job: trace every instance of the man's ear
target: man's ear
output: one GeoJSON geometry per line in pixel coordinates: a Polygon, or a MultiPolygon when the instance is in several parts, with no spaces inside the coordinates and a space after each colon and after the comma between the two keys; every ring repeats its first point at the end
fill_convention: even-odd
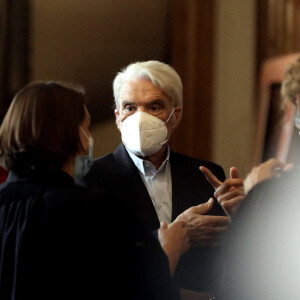
{"type": "Polygon", "coordinates": [[[173,124],[173,129],[177,127],[181,119],[182,113],[182,107],[178,106],[179,107],[175,107],[174,114],[174,118],[175,116],[173,124]]]}
{"type": "Polygon", "coordinates": [[[115,115],[117,128],[120,130],[120,123],[119,118],[120,114],[118,109],[115,109],[114,112],[115,115]]]}

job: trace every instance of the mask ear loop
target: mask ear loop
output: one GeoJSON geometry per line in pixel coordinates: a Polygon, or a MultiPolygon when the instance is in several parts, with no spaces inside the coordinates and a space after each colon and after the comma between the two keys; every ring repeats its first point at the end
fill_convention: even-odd
{"type": "Polygon", "coordinates": [[[82,127],[80,125],[79,127],[80,129],[86,138],[89,139],[89,137],[82,127]]]}
{"type": "Polygon", "coordinates": [[[164,124],[168,123],[173,114],[175,110],[175,107],[174,107],[168,118],[164,123],[164,124]]]}
{"type": "MultiPolygon", "coordinates": [[[[175,110],[175,107],[174,107],[168,118],[164,123],[165,126],[167,124],[165,123],[169,123],[168,122],[172,116],[175,110]]],[[[167,143],[171,136],[171,134],[170,134],[165,141],[160,143],[160,145],[163,145],[167,143]]]]}
{"type": "Polygon", "coordinates": [[[89,142],[89,146],[92,147],[94,143],[94,141],[91,135],[89,137],[87,134],[81,126],[79,126],[80,129],[84,135],[88,140],[89,142]]]}

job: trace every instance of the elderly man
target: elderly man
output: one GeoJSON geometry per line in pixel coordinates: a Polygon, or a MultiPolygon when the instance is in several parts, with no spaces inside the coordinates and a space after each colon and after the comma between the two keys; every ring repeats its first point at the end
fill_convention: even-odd
{"type": "MultiPolygon", "coordinates": [[[[221,167],[211,162],[186,156],[172,151],[168,144],[169,138],[181,119],[183,102],[182,95],[182,85],[180,77],[171,66],[157,61],[145,61],[131,64],[117,74],[113,82],[116,124],[121,133],[122,142],[115,152],[95,160],[90,171],[84,179],[84,184],[92,187],[109,189],[123,195],[124,200],[135,214],[146,226],[150,231],[157,231],[162,220],[169,224],[178,220],[184,221],[189,230],[191,248],[186,254],[182,256],[175,272],[174,278],[180,287],[200,291],[210,291],[216,263],[212,258],[217,250],[216,244],[230,222],[223,207],[213,198],[214,190],[198,167],[204,166],[213,172],[222,182],[226,177],[221,167]]],[[[231,205],[227,205],[227,210],[231,211],[231,205]]]]}

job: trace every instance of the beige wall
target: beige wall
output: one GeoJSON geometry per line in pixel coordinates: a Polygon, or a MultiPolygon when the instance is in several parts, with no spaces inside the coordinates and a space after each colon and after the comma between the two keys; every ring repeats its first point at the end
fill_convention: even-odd
{"type": "MultiPolygon", "coordinates": [[[[255,129],[256,117],[254,113],[255,109],[253,106],[254,102],[255,68],[255,1],[251,0],[217,0],[216,3],[216,34],[215,47],[216,51],[215,82],[214,124],[213,145],[213,153],[212,160],[223,166],[229,177],[229,167],[236,166],[239,170],[241,176],[245,176],[252,166],[253,158],[255,129]]],[[[115,127],[114,121],[100,124],[95,129],[95,135],[102,140],[107,142],[99,152],[109,150],[120,142],[119,134],[115,127]]]]}
{"type": "Polygon", "coordinates": [[[167,0],[153,1],[143,0],[31,0],[32,13],[31,24],[31,80],[70,80],[86,86],[88,106],[93,119],[92,130],[95,141],[94,157],[113,151],[120,141],[119,133],[115,126],[114,114],[113,112],[112,81],[116,73],[129,62],[143,59],[157,59],[162,60],[165,54],[166,32],[166,18],[167,0]]]}
{"type": "Polygon", "coordinates": [[[254,101],[255,67],[255,1],[251,0],[216,0],[216,14],[217,18],[215,44],[216,53],[215,64],[215,80],[214,127],[213,160],[222,165],[227,173],[231,166],[237,166],[240,172],[243,177],[249,171],[253,160],[254,134],[256,118],[255,118],[253,105],[254,101]]]}
{"type": "MultiPolygon", "coordinates": [[[[91,0],[31,0],[33,9],[32,16],[31,66],[32,70],[32,80],[43,79],[69,79],[86,85],[88,100],[97,104],[92,106],[92,114],[106,110],[104,121],[93,124],[92,130],[95,140],[94,157],[100,156],[112,151],[120,143],[120,134],[116,128],[112,105],[111,82],[115,74],[120,68],[128,63],[129,57],[155,58],[160,59],[164,54],[166,1],[153,1],[150,6],[148,0],[103,0],[99,1],[91,0]]],[[[215,75],[214,116],[213,151],[212,160],[222,165],[228,174],[229,167],[234,165],[240,169],[242,175],[247,173],[252,163],[255,117],[253,113],[253,96],[255,53],[255,0],[216,0],[215,75]]]]}
{"type": "Polygon", "coordinates": [[[119,145],[120,141],[120,134],[113,120],[108,120],[101,123],[99,123],[94,126],[93,126],[91,131],[94,138],[94,157],[98,157],[111,152],[119,145]]]}
{"type": "MultiPolygon", "coordinates": [[[[223,166],[229,177],[229,169],[232,165],[237,167],[241,176],[245,176],[252,166],[254,149],[255,126],[256,120],[254,104],[255,66],[255,1],[251,0],[216,0],[216,33],[215,46],[216,52],[215,63],[215,89],[214,118],[213,151],[212,160],[223,166]]],[[[99,124],[95,130],[95,135],[108,142],[100,152],[103,150],[109,150],[120,142],[119,134],[116,130],[114,121],[103,124],[99,124]],[[108,140],[106,133],[111,134],[108,140]]]]}

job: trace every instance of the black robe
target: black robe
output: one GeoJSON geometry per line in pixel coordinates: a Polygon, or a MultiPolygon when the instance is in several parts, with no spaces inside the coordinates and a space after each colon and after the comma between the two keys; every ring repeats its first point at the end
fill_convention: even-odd
{"type": "Polygon", "coordinates": [[[38,172],[32,172],[21,177],[11,172],[6,182],[0,185],[0,300],[6,300],[87,299],[178,299],[178,290],[173,287],[169,271],[167,258],[158,242],[140,226],[136,226],[135,221],[119,200],[103,191],[94,191],[74,184],[74,180],[66,173],[56,170],[46,170],[38,172]]]}

